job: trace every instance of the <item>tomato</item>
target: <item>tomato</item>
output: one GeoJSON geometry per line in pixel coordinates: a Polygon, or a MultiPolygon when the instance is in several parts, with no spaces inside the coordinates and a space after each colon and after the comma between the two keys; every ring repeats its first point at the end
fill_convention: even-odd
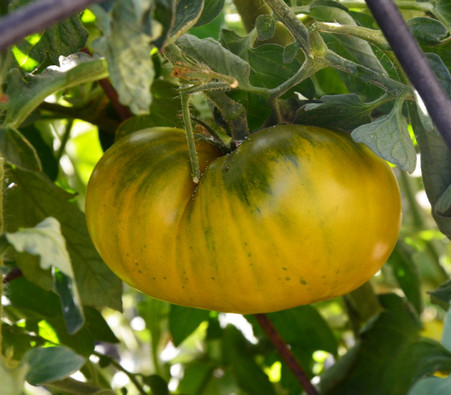
{"type": "Polygon", "coordinates": [[[246,313],[271,312],[332,298],[350,292],[371,278],[387,260],[397,240],[401,218],[401,206],[398,186],[391,168],[364,145],[354,143],[349,136],[317,127],[294,125],[280,125],[253,133],[233,153],[223,156],[209,141],[196,142],[202,176],[198,185],[193,184],[185,131],[171,128],[155,128],[143,130],[122,138],[110,148],[96,166],[89,183],[86,200],[86,218],[91,237],[102,258],[121,279],[144,293],[159,299],[182,305],[227,312],[246,313]]]}

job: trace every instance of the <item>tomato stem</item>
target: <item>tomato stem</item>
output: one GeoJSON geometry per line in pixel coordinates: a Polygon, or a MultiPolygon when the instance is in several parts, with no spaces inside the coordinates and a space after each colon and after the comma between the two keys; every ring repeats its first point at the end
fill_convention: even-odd
{"type": "Polygon", "coordinates": [[[318,392],[311,382],[306,373],[284,341],[266,314],[256,314],[254,315],[258,322],[278,351],[305,391],[309,395],[318,395],[318,392]]]}
{"type": "Polygon", "coordinates": [[[189,153],[192,171],[192,178],[194,183],[199,183],[200,177],[200,172],[195,144],[190,114],[189,105],[190,95],[182,90],[180,92],[182,112],[186,134],[189,149],[189,153]]]}

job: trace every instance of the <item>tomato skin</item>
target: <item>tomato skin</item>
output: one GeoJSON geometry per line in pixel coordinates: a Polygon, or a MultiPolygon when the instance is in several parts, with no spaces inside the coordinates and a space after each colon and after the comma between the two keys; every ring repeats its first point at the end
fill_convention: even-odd
{"type": "Polygon", "coordinates": [[[89,182],[86,203],[86,217],[91,237],[102,258],[119,277],[145,294],[177,304],[220,311],[243,313],[258,313],[275,311],[328,299],[348,293],[368,280],[382,267],[396,244],[401,222],[401,205],[398,185],[390,167],[363,145],[354,143],[349,136],[315,127],[296,125],[280,125],[254,133],[231,154],[223,156],[208,142],[196,142],[202,174],[198,187],[191,182],[191,170],[184,131],[168,128],[153,128],[134,133],[118,141],[98,163],[89,182]]]}

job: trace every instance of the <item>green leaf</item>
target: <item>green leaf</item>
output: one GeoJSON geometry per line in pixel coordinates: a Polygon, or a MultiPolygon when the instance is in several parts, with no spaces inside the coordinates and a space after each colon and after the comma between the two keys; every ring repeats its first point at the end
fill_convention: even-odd
{"type": "Polygon", "coordinates": [[[409,301],[414,307],[417,313],[421,315],[422,309],[422,301],[421,280],[419,272],[414,260],[412,260],[406,245],[398,243],[391,255],[388,261],[388,263],[393,269],[394,276],[409,301]]]}
{"type": "Polygon", "coordinates": [[[439,15],[441,20],[446,23],[447,23],[448,27],[448,29],[451,29],[451,3],[447,0],[437,0],[439,1],[435,4],[434,13],[439,15]]]}
{"type": "Polygon", "coordinates": [[[177,348],[203,321],[207,321],[209,317],[209,311],[191,308],[175,305],[171,305],[169,316],[169,329],[172,335],[174,344],[177,348]]]}
{"type": "Polygon", "coordinates": [[[10,127],[0,127],[0,152],[3,158],[9,163],[24,169],[37,171],[41,170],[41,163],[34,147],[29,142],[17,129],[10,127]]]}
{"type": "Polygon", "coordinates": [[[225,359],[230,366],[233,373],[241,389],[250,394],[269,395],[275,395],[275,392],[268,378],[255,361],[253,353],[240,331],[233,326],[229,325],[224,329],[223,352],[225,359]]]}
{"type": "Polygon", "coordinates": [[[225,0],[206,0],[201,15],[194,26],[197,27],[207,24],[211,22],[220,14],[224,7],[225,0]]]}
{"type": "Polygon", "coordinates": [[[33,228],[29,228],[21,229],[14,233],[6,233],[5,235],[9,243],[13,246],[16,251],[40,256],[40,266],[45,270],[53,267],[57,269],[54,274],[55,289],[60,296],[63,307],[63,311],[69,333],[75,333],[84,323],[83,311],[80,299],[76,285],[70,257],[66,248],[65,240],[61,233],[60,223],[52,217],[48,217],[33,228]]]}
{"type": "Polygon", "coordinates": [[[449,351],[451,351],[451,308],[448,307],[448,310],[445,316],[441,342],[445,348],[449,351]]]}
{"type": "Polygon", "coordinates": [[[48,348],[35,348],[28,351],[24,358],[24,362],[29,366],[29,370],[26,376],[26,380],[33,385],[39,385],[64,378],[75,372],[83,366],[86,361],[85,359],[66,347],[50,347],[48,348]]]}
{"type": "MultiPolygon", "coordinates": [[[[27,55],[40,63],[42,63],[48,58],[52,64],[59,64],[58,60],[60,56],[68,56],[77,52],[85,46],[88,38],[88,33],[81,23],[79,16],[73,16],[49,28],[42,34],[38,42],[31,46],[26,52],[27,55]]],[[[23,43],[22,46],[18,45],[23,51],[23,43]]]]}
{"type": "Polygon", "coordinates": [[[209,380],[213,379],[213,372],[215,368],[213,361],[207,360],[196,360],[186,365],[185,370],[184,376],[180,382],[178,387],[178,391],[183,394],[197,394],[199,395],[208,394],[208,392],[204,390],[209,380]]]}
{"type": "Polygon", "coordinates": [[[451,98],[451,76],[450,72],[444,63],[440,56],[434,53],[425,53],[426,56],[429,63],[443,87],[451,98]]]}
{"type": "Polygon", "coordinates": [[[151,102],[151,96],[150,87],[154,78],[154,70],[150,52],[150,43],[154,36],[143,33],[141,26],[145,15],[150,11],[150,3],[137,1],[136,4],[131,0],[114,2],[111,10],[107,13],[101,6],[93,6],[92,10],[96,15],[100,27],[104,35],[92,43],[93,49],[107,59],[111,81],[118,94],[120,103],[129,107],[134,114],[143,114],[148,113],[151,102]]]}
{"type": "Polygon", "coordinates": [[[407,21],[408,26],[417,40],[421,43],[428,44],[432,45],[440,43],[443,38],[447,36],[449,30],[441,22],[435,19],[426,17],[416,17],[407,21]]]}
{"type": "Polygon", "coordinates": [[[451,280],[448,281],[432,291],[427,292],[430,294],[434,297],[442,301],[449,303],[451,300],[451,280]]]}
{"type": "Polygon", "coordinates": [[[169,395],[169,392],[168,387],[166,382],[162,377],[155,374],[154,375],[146,376],[143,377],[143,381],[151,388],[151,391],[152,395],[169,395]]]}
{"type": "Polygon", "coordinates": [[[412,104],[409,107],[409,113],[412,121],[412,125],[421,153],[421,166],[423,181],[426,193],[431,204],[433,216],[441,232],[451,239],[451,214],[449,211],[449,187],[451,184],[451,154],[443,139],[438,132],[428,117],[425,117],[420,108],[412,104]]]}
{"type": "Polygon", "coordinates": [[[333,129],[340,129],[348,131],[352,130],[361,125],[371,122],[370,114],[374,108],[371,104],[364,103],[360,97],[354,93],[349,94],[331,95],[322,96],[319,103],[309,103],[297,110],[295,118],[295,123],[320,126],[333,129]]]}
{"type": "Polygon", "coordinates": [[[394,106],[393,110],[389,114],[380,117],[372,123],[360,126],[352,132],[353,141],[364,143],[379,156],[388,161],[398,166],[402,169],[410,172],[414,171],[416,164],[416,152],[408,130],[407,122],[401,111],[402,106],[399,104],[394,106]]]}
{"type": "Polygon", "coordinates": [[[159,23],[161,31],[159,36],[153,40],[153,44],[157,46],[157,48],[161,49],[165,47],[167,43],[171,29],[174,24],[175,20],[177,0],[155,0],[155,5],[154,9],[153,18],[159,23]]]}
{"type": "Polygon", "coordinates": [[[23,76],[18,69],[13,69],[8,72],[6,95],[9,97],[6,106],[7,114],[6,112],[5,125],[12,127],[18,127],[33,110],[48,96],[60,90],[64,89],[88,82],[94,81],[108,76],[107,64],[103,58],[91,57],[83,53],[79,53],[66,57],[60,57],[60,67],[52,66],[45,69],[42,73],[35,75],[28,74],[23,76]]]}
{"type": "Polygon", "coordinates": [[[101,307],[107,306],[116,309],[121,309],[121,282],[102,261],[91,242],[87,230],[84,215],[75,204],[68,201],[74,197],[50,182],[44,175],[17,169],[9,169],[6,182],[10,185],[5,201],[5,211],[9,213],[10,218],[7,224],[7,232],[14,232],[23,227],[32,227],[47,217],[54,217],[60,222],[62,233],[66,241],[78,289],[83,304],[101,307]]]}
{"type": "Polygon", "coordinates": [[[368,395],[379,394],[404,395],[415,382],[426,375],[434,373],[438,370],[451,371],[451,353],[436,341],[420,337],[421,324],[401,298],[393,294],[385,294],[380,297],[381,304],[386,309],[362,331],[360,342],[324,374],[321,381],[321,394],[334,394],[363,393],[368,395]]]}
{"type": "Polygon", "coordinates": [[[257,17],[255,26],[257,31],[258,37],[259,40],[262,41],[271,39],[274,35],[276,28],[276,24],[274,18],[270,15],[262,14],[257,17]]]}
{"type": "Polygon", "coordinates": [[[170,34],[171,36],[171,41],[176,39],[186,33],[190,28],[194,26],[200,17],[204,6],[204,0],[181,0],[177,1],[175,22],[170,34]]]}
{"type": "Polygon", "coordinates": [[[408,395],[420,395],[443,394],[447,394],[451,393],[451,376],[445,378],[433,377],[428,377],[418,381],[413,387],[409,390],[408,395]]]}
{"type": "Polygon", "coordinates": [[[209,38],[205,39],[201,39],[189,34],[185,34],[176,41],[181,50],[187,53],[197,61],[208,66],[217,73],[233,77],[237,80],[240,86],[244,87],[249,86],[249,74],[250,72],[249,65],[239,57],[235,55],[224,47],[217,41],[209,38]]]}

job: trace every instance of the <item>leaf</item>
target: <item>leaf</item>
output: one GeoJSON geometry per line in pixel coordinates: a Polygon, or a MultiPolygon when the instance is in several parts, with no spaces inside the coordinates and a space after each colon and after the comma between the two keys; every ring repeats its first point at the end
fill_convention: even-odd
{"type": "Polygon", "coordinates": [[[203,8],[202,13],[195,25],[195,28],[209,23],[212,21],[220,14],[224,7],[225,0],[206,0],[203,8]]]}
{"type": "Polygon", "coordinates": [[[23,77],[18,69],[13,69],[9,71],[7,78],[7,86],[6,93],[8,100],[6,107],[7,112],[4,124],[13,127],[18,127],[33,110],[48,96],[60,90],[107,77],[108,73],[106,63],[104,59],[95,57],[93,58],[83,53],[79,53],[66,57],[60,57],[60,67],[52,66],[45,69],[42,73],[35,75],[28,74],[23,77]]]}
{"type": "Polygon", "coordinates": [[[409,107],[409,113],[412,121],[412,125],[421,153],[421,168],[423,181],[426,193],[432,207],[432,214],[441,232],[451,239],[451,213],[449,213],[449,187],[451,184],[451,154],[443,139],[433,125],[429,118],[422,114],[421,109],[412,104],[409,107]]]}
{"type": "Polygon", "coordinates": [[[416,152],[408,131],[408,127],[407,122],[401,111],[400,105],[396,105],[389,114],[380,117],[372,123],[360,126],[353,131],[351,135],[354,141],[366,144],[371,150],[384,159],[398,166],[402,169],[410,172],[414,171],[416,164],[416,152]]]}
{"type": "Polygon", "coordinates": [[[155,375],[145,376],[144,375],[143,380],[151,389],[151,391],[152,395],[169,395],[169,393],[168,386],[166,382],[161,376],[154,374],[155,375]]]}
{"type": "Polygon", "coordinates": [[[258,37],[259,40],[262,41],[271,39],[274,35],[276,28],[276,24],[274,18],[270,15],[262,14],[257,17],[255,26],[257,31],[258,37]]]}
{"type": "Polygon", "coordinates": [[[177,348],[203,321],[207,321],[209,317],[209,311],[191,308],[175,305],[171,305],[169,316],[169,329],[172,335],[174,344],[177,348]]]}
{"type": "Polygon", "coordinates": [[[403,244],[398,243],[391,255],[387,263],[393,268],[394,275],[399,285],[409,301],[414,306],[415,310],[420,315],[422,311],[422,300],[421,281],[419,272],[414,260],[412,260],[406,246],[403,244]]]}
{"type": "Polygon", "coordinates": [[[41,170],[41,163],[35,149],[29,142],[17,129],[9,127],[0,127],[0,152],[2,156],[7,162],[23,169],[39,171],[41,170]]]}
{"type": "Polygon", "coordinates": [[[53,267],[59,269],[53,273],[54,279],[55,289],[60,296],[63,308],[64,315],[69,333],[75,333],[84,323],[83,311],[80,299],[76,285],[70,257],[67,251],[65,240],[61,233],[60,223],[52,217],[48,217],[33,228],[29,228],[21,229],[14,233],[6,233],[5,235],[9,243],[13,246],[15,250],[23,253],[26,252],[32,255],[39,255],[41,268],[45,270],[53,267]]]}
{"type": "Polygon", "coordinates": [[[449,30],[441,22],[435,19],[427,17],[416,17],[407,21],[407,24],[415,38],[421,43],[428,44],[432,45],[440,43],[443,38],[447,36],[449,30]]]}
{"type": "Polygon", "coordinates": [[[107,13],[99,6],[93,6],[92,10],[96,14],[103,36],[92,43],[93,49],[107,59],[111,81],[118,94],[120,103],[129,107],[134,114],[143,114],[148,113],[151,102],[150,87],[154,78],[154,70],[150,52],[150,41],[156,37],[142,33],[141,25],[143,16],[150,11],[150,2],[145,2],[139,5],[139,1],[127,0],[114,3],[112,9],[107,13]]]}
{"type": "Polygon", "coordinates": [[[420,337],[421,324],[401,298],[393,294],[385,294],[380,297],[381,304],[386,310],[363,330],[359,343],[352,349],[324,374],[321,381],[321,393],[327,395],[334,394],[363,393],[367,395],[378,394],[405,395],[415,382],[426,375],[434,373],[438,370],[451,371],[451,353],[439,343],[430,339],[420,337]]]}
{"type": "Polygon", "coordinates": [[[95,249],[88,235],[84,215],[75,204],[69,201],[73,196],[56,186],[43,175],[18,169],[8,169],[6,182],[10,186],[5,198],[5,211],[9,213],[9,219],[6,224],[6,231],[15,232],[21,227],[32,227],[47,217],[54,217],[60,222],[62,233],[66,241],[82,303],[87,305],[102,307],[106,306],[121,310],[121,282],[102,261],[95,249]]]}
{"type": "Polygon", "coordinates": [[[333,129],[351,130],[363,124],[371,122],[370,114],[374,108],[371,104],[364,103],[360,97],[354,93],[349,94],[329,95],[322,96],[319,103],[309,103],[297,110],[295,118],[295,123],[320,126],[333,129]]]}
{"type": "Polygon", "coordinates": [[[176,39],[186,33],[190,28],[194,26],[201,15],[204,5],[204,0],[178,0],[176,8],[176,15],[174,25],[170,32],[171,37],[171,41],[176,39]]]}
{"type": "Polygon", "coordinates": [[[66,347],[50,347],[46,348],[34,348],[28,351],[24,357],[24,363],[28,364],[29,370],[26,376],[26,380],[33,385],[39,385],[53,381],[63,379],[76,371],[82,367],[86,361],[85,359],[66,347]]]}
{"type": "Polygon", "coordinates": [[[435,5],[434,9],[434,13],[439,15],[442,18],[440,18],[443,22],[447,22],[448,28],[451,29],[451,3],[447,0],[438,0],[438,1],[435,5]]]}
{"type": "Polygon", "coordinates": [[[230,366],[235,377],[241,389],[250,394],[269,395],[275,395],[275,392],[268,378],[254,360],[254,356],[246,341],[240,331],[230,324],[224,329],[223,350],[225,359],[230,366]]]}
{"type": "MultiPolygon", "coordinates": [[[[27,51],[27,55],[36,60],[41,64],[48,58],[52,64],[59,64],[58,60],[60,56],[68,56],[78,52],[81,48],[85,47],[88,37],[88,33],[81,23],[79,16],[73,16],[49,28],[43,32],[38,42],[31,46],[27,51]]],[[[18,45],[20,49],[23,47],[23,43],[22,46],[18,45]]]]}
{"type": "Polygon", "coordinates": [[[235,55],[224,47],[217,41],[209,38],[205,39],[201,39],[189,34],[185,34],[176,41],[182,51],[187,53],[193,58],[202,64],[206,65],[216,72],[222,74],[235,78],[238,82],[240,86],[245,87],[249,86],[249,74],[250,72],[249,65],[239,57],[235,55]]]}
{"type": "Polygon", "coordinates": [[[434,290],[427,292],[436,298],[442,301],[449,303],[451,300],[451,279],[434,290]]]}
{"type": "Polygon", "coordinates": [[[451,393],[451,376],[445,378],[433,377],[428,377],[423,379],[419,381],[412,387],[408,393],[408,395],[421,395],[442,394],[446,394],[451,393]]]}
{"type": "Polygon", "coordinates": [[[155,0],[155,5],[154,10],[153,17],[159,24],[161,31],[159,36],[153,40],[153,44],[157,46],[161,50],[166,46],[169,34],[175,22],[175,18],[176,10],[177,0],[155,0]]]}

